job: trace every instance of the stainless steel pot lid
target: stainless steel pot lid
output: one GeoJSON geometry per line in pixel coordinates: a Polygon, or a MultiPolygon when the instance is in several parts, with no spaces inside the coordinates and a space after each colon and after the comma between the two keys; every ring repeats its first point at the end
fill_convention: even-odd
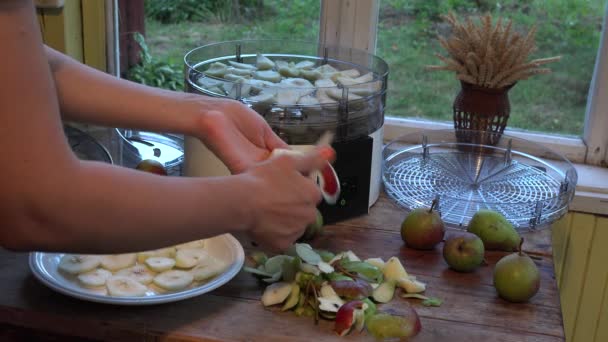
{"type": "Polygon", "coordinates": [[[127,153],[129,158],[133,159],[137,162],[147,159],[152,159],[164,164],[167,169],[182,164],[184,156],[183,137],[171,134],[164,134],[132,130],[118,129],[120,135],[126,143],[123,153],[127,153]]]}
{"type": "Polygon", "coordinates": [[[100,161],[113,164],[112,157],[105,147],[98,142],[91,136],[83,131],[64,123],[64,131],[70,146],[79,159],[84,160],[100,161]]]}

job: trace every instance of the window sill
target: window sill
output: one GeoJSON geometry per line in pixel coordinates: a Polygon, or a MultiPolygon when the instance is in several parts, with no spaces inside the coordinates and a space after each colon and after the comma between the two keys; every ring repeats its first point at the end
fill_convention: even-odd
{"type": "Polygon", "coordinates": [[[570,210],[594,214],[608,215],[608,169],[600,167],[581,164],[573,164],[578,174],[578,182],[574,198],[570,206],[570,210]]]}
{"type": "MultiPolygon", "coordinates": [[[[586,148],[581,139],[549,135],[545,134],[524,132],[513,130],[507,130],[506,134],[540,144],[552,150],[559,152],[573,163],[578,175],[578,179],[575,196],[570,206],[570,210],[581,212],[604,215],[608,214],[608,169],[600,167],[582,164],[585,158],[586,148]]],[[[387,117],[385,120],[384,135],[385,142],[389,142],[403,135],[418,132],[422,130],[445,129],[452,129],[453,125],[448,123],[387,117]]]]}

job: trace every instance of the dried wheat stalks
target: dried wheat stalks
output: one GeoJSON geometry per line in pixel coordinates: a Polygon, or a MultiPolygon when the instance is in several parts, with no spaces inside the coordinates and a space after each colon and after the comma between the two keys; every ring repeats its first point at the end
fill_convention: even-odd
{"type": "Polygon", "coordinates": [[[492,18],[490,14],[484,15],[477,26],[470,17],[464,22],[459,21],[452,11],[447,15],[443,16],[444,20],[451,26],[452,34],[449,38],[438,36],[439,42],[448,55],[435,54],[445,65],[426,66],[430,70],[446,70],[454,72],[459,80],[469,83],[489,88],[501,88],[509,86],[520,80],[526,79],[533,75],[550,73],[550,69],[540,66],[560,60],[560,56],[530,60],[527,59],[536,47],[534,41],[537,27],[532,27],[525,36],[513,31],[511,20],[504,24],[501,17],[492,26],[492,18]]]}

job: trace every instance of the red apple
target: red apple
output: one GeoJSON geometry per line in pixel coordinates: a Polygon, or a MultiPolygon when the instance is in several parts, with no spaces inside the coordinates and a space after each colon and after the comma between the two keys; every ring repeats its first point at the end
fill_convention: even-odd
{"type": "Polygon", "coordinates": [[[409,213],[404,220],[401,226],[401,235],[403,240],[407,246],[416,249],[433,249],[438,243],[442,241],[445,233],[445,226],[438,212],[433,210],[436,204],[435,200],[430,208],[417,208],[409,213]]]}
{"type": "Polygon", "coordinates": [[[152,159],[145,159],[140,162],[136,167],[137,170],[143,171],[160,175],[167,176],[168,174],[163,164],[156,160],[152,159]]]}

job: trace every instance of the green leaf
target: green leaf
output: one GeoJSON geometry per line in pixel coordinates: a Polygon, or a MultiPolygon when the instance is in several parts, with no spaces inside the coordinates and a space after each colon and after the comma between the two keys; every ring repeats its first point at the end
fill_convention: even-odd
{"type": "Polygon", "coordinates": [[[264,265],[268,259],[267,255],[265,253],[258,251],[257,252],[253,252],[250,256],[252,260],[257,264],[255,265],[264,265]]]}
{"type": "Polygon", "coordinates": [[[353,281],[353,279],[345,275],[336,272],[332,272],[334,273],[326,274],[326,278],[330,281],[348,280],[353,281]]]}
{"type": "Polygon", "coordinates": [[[401,297],[404,298],[414,298],[424,300],[430,299],[429,298],[421,294],[415,293],[417,294],[402,294],[401,297]]]}
{"type": "Polygon", "coordinates": [[[321,259],[325,262],[328,262],[332,260],[335,256],[335,254],[325,250],[314,250],[320,255],[321,259]]]}
{"type": "Polygon", "coordinates": [[[432,297],[423,301],[422,304],[425,306],[430,306],[437,307],[441,306],[442,302],[443,302],[441,299],[432,297]]]}
{"type": "Polygon", "coordinates": [[[295,278],[296,282],[298,283],[300,287],[305,288],[307,285],[309,281],[313,280],[314,276],[314,275],[307,273],[301,272],[297,272],[295,278]]]}
{"type": "Polygon", "coordinates": [[[360,261],[350,261],[344,258],[340,260],[340,265],[349,272],[353,272],[358,274],[365,278],[370,282],[375,283],[381,283],[383,279],[383,274],[381,270],[377,267],[373,265],[366,262],[360,261]]]}
{"type": "Polygon", "coordinates": [[[295,245],[291,245],[284,253],[286,255],[294,257],[297,257],[298,255],[296,251],[296,247],[295,245]]]}
{"type": "Polygon", "coordinates": [[[280,280],[282,275],[282,271],[277,271],[279,272],[274,273],[271,277],[262,279],[263,281],[268,283],[272,283],[276,282],[280,280]]]}
{"type": "Polygon", "coordinates": [[[277,255],[270,258],[266,261],[264,265],[266,271],[272,274],[274,274],[277,272],[281,272],[284,260],[288,260],[291,261],[293,257],[285,255],[277,255]]]}
{"type": "Polygon", "coordinates": [[[301,259],[298,257],[296,257],[291,260],[286,259],[283,261],[282,268],[282,276],[283,280],[287,282],[291,282],[295,280],[296,274],[299,270],[300,269],[301,259]]]}
{"type": "Polygon", "coordinates": [[[362,301],[368,305],[367,309],[364,311],[364,315],[366,320],[370,317],[376,314],[377,310],[377,306],[376,305],[373,301],[368,298],[364,298],[362,301]]]}
{"type": "Polygon", "coordinates": [[[260,269],[252,268],[244,265],[243,270],[249,273],[266,277],[272,277],[273,275],[273,274],[259,270],[260,269]]]}
{"type": "Polygon", "coordinates": [[[308,263],[312,265],[319,265],[317,264],[323,260],[321,258],[309,245],[305,244],[296,244],[295,246],[296,252],[301,259],[307,263],[308,263]]]}
{"type": "Polygon", "coordinates": [[[421,294],[402,294],[401,297],[404,298],[414,298],[423,300],[422,304],[425,306],[430,306],[437,307],[441,306],[443,300],[440,299],[435,297],[428,297],[421,294]]]}
{"type": "Polygon", "coordinates": [[[151,58],[147,44],[145,43],[145,39],[143,35],[139,32],[134,32],[133,35],[134,40],[137,42],[141,49],[141,57],[144,63],[150,63],[152,58],[151,58]]]}

